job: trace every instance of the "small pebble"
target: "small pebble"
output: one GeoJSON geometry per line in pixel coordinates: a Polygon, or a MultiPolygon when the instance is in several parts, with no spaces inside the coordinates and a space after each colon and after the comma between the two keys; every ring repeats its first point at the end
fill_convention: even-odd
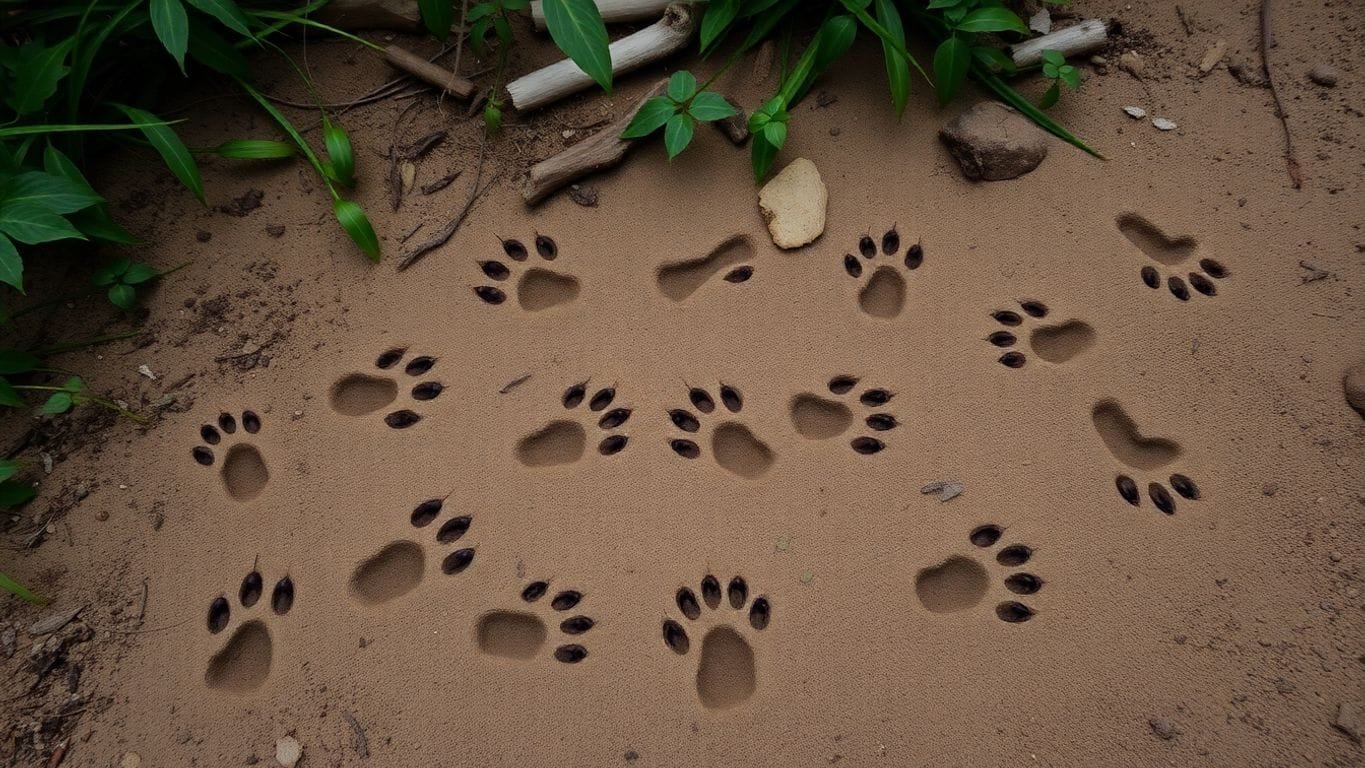
{"type": "Polygon", "coordinates": [[[1157,117],[1152,119],[1152,123],[1158,130],[1167,131],[1175,130],[1178,126],[1174,121],[1164,117],[1157,117]]]}
{"type": "Polygon", "coordinates": [[[1309,73],[1310,80],[1319,85],[1325,87],[1335,87],[1340,78],[1341,74],[1340,70],[1332,66],[1324,64],[1318,64],[1313,67],[1309,73]]]}
{"type": "Polygon", "coordinates": [[[1138,106],[1126,106],[1122,108],[1126,114],[1135,119],[1144,119],[1147,115],[1146,110],[1138,106]]]}

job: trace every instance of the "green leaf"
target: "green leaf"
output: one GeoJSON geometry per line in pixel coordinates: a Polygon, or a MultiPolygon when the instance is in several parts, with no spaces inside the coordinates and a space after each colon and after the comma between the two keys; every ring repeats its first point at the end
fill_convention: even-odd
{"type": "Polygon", "coordinates": [[[487,46],[486,40],[488,32],[491,27],[491,17],[484,17],[472,23],[470,27],[469,40],[471,47],[477,56],[483,56],[487,46]]]}
{"type": "Polygon", "coordinates": [[[59,392],[51,395],[40,408],[41,413],[47,415],[53,415],[66,413],[72,408],[74,401],[71,394],[64,392],[59,392]]]}
{"type": "Polygon", "coordinates": [[[775,158],[779,148],[767,141],[763,134],[755,133],[751,145],[751,164],[755,183],[760,183],[766,176],[775,158]]]}
{"type": "Polygon", "coordinates": [[[129,310],[133,307],[135,300],[135,290],[132,286],[121,283],[112,286],[108,289],[107,296],[109,301],[115,306],[125,310],[129,310]]]}
{"type": "Polygon", "coordinates": [[[172,172],[194,195],[201,203],[205,201],[200,175],[197,166],[187,148],[171,128],[161,124],[161,120],[150,112],[122,104],[112,104],[123,112],[140,127],[145,137],[159,153],[172,172]]]}
{"type": "Polygon", "coordinates": [[[673,114],[665,125],[664,140],[669,160],[674,158],[686,148],[692,139],[694,131],[694,121],[690,116],[684,113],[673,114]]]}
{"type": "Polygon", "coordinates": [[[543,7],[547,27],[555,43],[581,70],[587,74],[605,90],[611,91],[612,73],[608,35],[600,13],[593,0],[544,0],[543,7]]]}
{"type": "Polygon", "coordinates": [[[501,129],[502,112],[498,105],[491,100],[489,100],[485,107],[483,115],[486,129],[490,133],[496,133],[501,129]]]}
{"type": "Polygon", "coordinates": [[[122,282],[129,285],[138,285],[159,277],[161,273],[155,268],[147,264],[138,262],[131,264],[122,276],[122,282]]]}
{"type": "MultiPolygon", "coordinates": [[[[8,481],[21,469],[22,465],[20,461],[11,459],[9,460],[0,460],[0,482],[8,481]]],[[[3,386],[8,386],[8,382],[0,379],[0,391],[3,391],[3,386]]],[[[11,386],[10,391],[14,392],[11,386]]]]}
{"type": "Polygon", "coordinates": [[[374,231],[362,208],[356,203],[338,198],[334,204],[334,213],[340,224],[350,237],[373,262],[378,263],[381,257],[380,247],[374,231]]]}
{"type": "Polygon", "coordinates": [[[1055,67],[1059,67],[1065,64],[1065,57],[1063,53],[1054,49],[1046,49],[1041,52],[1041,61],[1051,64],[1055,67]]]}
{"type": "Polygon", "coordinates": [[[92,284],[99,286],[111,285],[117,282],[122,282],[121,278],[125,275],[132,264],[131,260],[126,258],[119,258],[99,269],[92,275],[92,284]]]}
{"type": "Polygon", "coordinates": [[[78,376],[72,376],[67,379],[63,386],[66,391],[73,394],[77,394],[85,391],[86,387],[85,382],[78,376]]]}
{"type": "Polygon", "coordinates": [[[436,37],[443,42],[448,38],[451,27],[454,21],[454,4],[452,0],[417,0],[421,18],[427,29],[436,37]]]}
{"type": "Polygon", "coordinates": [[[40,110],[44,104],[56,91],[59,83],[70,70],[63,63],[74,42],[72,37],[56,46],[49,48],[35,42],[27,43],[17,49],[11,69],[14,77],[6,86],[10,91],[5,97],[5,103],[21,116],[40,110]]]}
{"type": "MultiPolygon", "coordinates": [[[[848,15],[841,15],[826,19],[784,82],[779,94],[785,103],[793,104],[800,100],[818,75],[835,59],[849,48],[856,36],[856,25],[848,15]]],[[[857,0],[845,0],[846,4],[857,0]]]]}
{"type": "Polygon", "coordinates": [[[936,10],[954,7],[962,4],[966,0],[930,0],[927,6],[927,10],[936,10]]]}
{"type": "Polygon", "coordinates": [[[686,70],[676,71],[670,78],[667,87],[667,96],[678,104],[686,103],[696,92],[697,83],[694,76],[686,70]]]}
{"type": "Polygon", "coordinates": [[[513,43],[513,35],[511,27],[507,17],[503,13],[493,17],[493,24],[495,33],[502,45],[509,46],[513,43]]]}
{"type": "Polygon", "coordinates": [[[214,17],[225,26],[244,37],[254,39],[248,27],[248,20],[246,16],[233,0],[185,0],[192,6],[201,11],[214,17]]]}
{"type": "Polygon", "coordinates": [[[42,365],[41,358],[31,353],[11,349],[9,350],[0,350],[0,375],[10,375],[30,372],[35,370],[42,365]]]}
{"type": "MultiPolygon", "coordinates": [[[[25,404],[15,388],[11,383],[4,379],[0,378],[0,406],[13,407],[23,407],[25,404]]],[[[7,479],[12,473],[6,474],[0,469],[0,479],[7,479]]],[[[1,466],[5,462],[0,462],[1,466]]]]}
{"type": "Polygon", "coordinates": [[[769,121],[763,128],[762,134],[765,140],[775,148],[779,149],[784,146],[788,130],[787,123],[779,121],[769,121]]]}
{"type": "Polygon", "coordinates": [[[135,244],[140,241],[111,219],[104,205],[100,204],[77,212],[68,216],[68,220],[81,232],[91,238],[110,243],[128,245],[135,244]]]}
{"type": "MultiPolygon", "coordinates": [[[[898,118],[902,116],[907,105],[909,94],[909,64],[894,46],[883,40],[883,52],[893,107],[898,118]]],[[[874,9],[878,20],[894,38],[898,39],[903,47],[905,42],[905,36],[903,22],[893,0],[874,0],[874,9]]]]}
{"type": "Polygon", "coordinates": [[[1042,96],[1039,103],[1039,107],[1045,110],[1051,108],[1058,100],[1060,96],[1060,82],[1054,81],[1049,89],[1042,96]]]}
{"type": "Polygon", "coordinates": [[[7,284],[22,292],[23,263],[22,258],[13,242],[6,235],[0,234],[0,282],[7,284]]]}
{"type": "Polygon", "coordinates": [[[184,60],[188,45],[189,33],[188,16],[180,0],[150,0],[149,13],[153,30],[163,46],[176,62],[183,75],[185,71],[184,60]]]}
{"type": "Polygon", "coordinates": [[[1103,155],[1087,145],[1058,122],[1039,109],[999,76],[978,64],[973,67],[972,73],[975,79],[994,93],[1002,100],[1023,114],[1045,130],[1097,158],[1104,159],[1103,155]]]}
{"type": "Polygon", "coordinates": [[[1082,81],[1080,71],[1075,66],[1067,65],[1060,68],[1059,73],[1061,81],[1073,90],[1079,89],[1082,81]]]}
{"type": "Polygon", "coordinates": [[[702,91],[693,96],[686,112],[699,122],[710,122],[731,117],[738,114],[738,110],[720,94],[712,91],[702,91]]]}
{"type": "Polygon", "coordinates": [[[733,23],[739,12],[741,4],[740,0],[710,0],[705,6],[700,28],[700,50],[703,56],[710,52],[714,45],[721,40],[733,23]]]}
{"type": "Polygon", "coordinates": [[[324,143],[327,157],[340,183],[349,188],[356,186],[354,175],[355,169],[354,156],[352,146],[344,129],[330,121],[324,113],[323,120],[323,129],[324,143]]]}
{"type": "Polygon", "coordinates": [[[0,204],[0,231],[19,242],[32,245],[66,239],[86,239],[83,235],[63,217],[46,209],[35,203],[6,203],[0,204]]]}
{"type": "Polygon", "coordinates": [[[890,31],[880,23],[871,17],[864,8],[869,0],[841,0],[843,6],[853,14],[861,24],[879,37],[885,45],[891,46],[906,59],[909,63],[927,82],[931,82],[928,75],[916,59],[907,50],[902,39],[892,35],[890,31]]]}
{"type": "Polygon", "coordinates": [[[70,158],[50,143],[44,148],[43,163],[44,169],[49,175],[64,178],[77,188],[91,197],[102,199],[70,158]]]}
{"type": "Polygon", "coordinates": [[[972,53],[974,59],[994,71],[1011,73],[1015,71],[1016,67],[1012,59],[1001,50],[991,46],[973,46],[972,53]]]}
{"type": "Polygon", "coordinates": [[[947,104],[955,95],[966,76],[971,63],[970,46],[963,39],[956,37],[949,37],[940,44],[935,53],[933,63],[935,86],[940,105],[947,104]]]}
{"type": "Polygon", "coordinates": [[[666,96],[655,96],[645,102],[620,137],[626,139],[640,138],[649,135],[663,126],[677,111],[676,105],[666,96]]]}
{"type": "Polygon", "coordinates": [[[971,33],[982,33],[1012,31],[1025,35],[1029,34],[1029,29],[1015,13],[1002,6],[987,6],[970,11],[956,26],[958,30],[971,33]]]}
{"type": "Polygon", "coordinates": [[[234,77],[244,78],[248,76],[248,67],[245,57],[236,47],[211,27],[191,17],[190,24],[189,55],[196,61],[219,73],[234,77]]]}
{"type": "Polygon", "coordinates": [[[29,171],[0,181],[0,205],[30,204],[53,213],[64,214],[77,211],[103,201],[86,183],[74,181],[59,175],[38,171],[29,171]]]}
{"type": "MultiPolygon", "coordinates": [[[[27,589],[2,572],[0,572],[0,588],[13,594],[33,604],[43,604],[47,602],[46,598],[27,589]]],[[[37,492],[30,486],[20,486],[26,489],[26,495],[16,493],[11,489],[0,486],[0,506],[16,506],[34,497],[37,492]]]]}
{"type": "Polygon", "coordinates": [[[1059,67],[1051,63],[1044,63],[1041,69],[1043,76],[1049,79],[1055,79],[1059,77],[1059,67]]]}
{"type": "Polygon", "coordinates": [[[256,160],[290,158],[297,154],[296,149],[289,143],[274,140],[254,139],[237,139],[223,142],[213,149],[213,153],[223,158],[256,160]]]}

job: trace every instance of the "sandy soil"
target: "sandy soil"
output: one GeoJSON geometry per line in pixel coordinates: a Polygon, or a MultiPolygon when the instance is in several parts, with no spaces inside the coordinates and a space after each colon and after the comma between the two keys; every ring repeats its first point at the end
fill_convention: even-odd
{"type": "MultiPolygon", "coordinates": [[[[779,253],[766,238],[744,152],[710,130],[672,164],[655,143],[591,182],[600,205],[583,208],[563,194],[528,212],[516,191],[523,170],[625,108],[653,74],[529,118],[509,117],[483,176],[497,182],[451,242],[401,274],[393,257],[450,218],[469,194],[480,127],[456,103],[390,99],[345,114],[360,158],[362,199],[390,258],[369,267],[331,222],[325,195],[303,166],[205,163],[211,208],[200,207],[144,156],[109,159],[118,211],[149,243],[137,255],[163,268],[192,262],[158,287],[134,319],[82,299],[25,332],[34,344],[142,329],[144,337],[60,356],[58,363],[155,418],[144,428],[94,412],[4,425],[29,459],[54,458],[39,499],[8,521],[6,570],[56,599],[49,609],[0,602],[19,647],[4,668],[5,760],[43,766],[57,743],[69,743],[64,765],[111,766],[137,752],[145,766],[273,764],[276,739],[294,734],[309,766],[1361,765],[1363,747],[1333,721],[1365,703],[1362,580],[1365,422],[1343,400],[1342,372],[1365,359],[1362,204],[1365,73],[1360,2],[1278,2],[1275,64],[1306,182],[1290,189],[1269,90],[1258,86],[1258,4],[1196,0],[1175,6],[1083,1],[1078,12],[1122,21],[1120,47],[1145,55],[1142,81],[1111,66],[1055,112],[1110,158],[1100,163],[1056,141],[1040,169],[1011,183],[967,183],[935,135],[974,95],[939,113],[921,88],[900,125],[889,115],[876,51],[841,62],[799,108],[785,158],[812,158],[830,189],[828,228],[813,246],[779,253]],[[436,129],[451,136],[417,165],[417,187],[460,169],[455,184],[388,208],[386,153],[436,129]],[[1142,282],[1145,266],[1166,277],[1202,272],[1217,293],[1182,300],[1142,282]],[[56,636],[30,638],[26,627],[56,610],[84,607],[56,636]],[[1226,62],[1201,79],[1196,63],[1218,38],[1228,41],[1226,62]],[[1169,134],[1123,115],[1128,104],[1177,121],[1169,134]],[[931,481],[960,481],[966,491],[947,503],[919,491],[931,481]],[[854,278],[843,263],[867,235],[875,252],[854,278]],[[239,216],[215,208],[260,189],[260,206],[239,216]],[[1318,62],[1343,70],[1335,89],[1307,80],[1318,62]],[[519,240],[528,258],[510,259],[500,238],[519,240]],[[722,279],[736,265],[754,268],[742,284],[722,279]],[[478,286],[498,287],[503,303],[480,301],[478,286]],[[1234,77],[1227,64],[1249,64],[1251,84],[1234,77]]],[[[314,43],[307,55],[329,98],[351,98],[388,78],[383,66],[350,44],[314,43]]],[[[272,134],[261,116],[229,98],[188,109],[194,143],[272,134]]],[[[743,69],[724,84],[747,107],[768,88],[743,69]]],[[[272,90],[301,96],[284,70],[263,77],[272,90]]]]}

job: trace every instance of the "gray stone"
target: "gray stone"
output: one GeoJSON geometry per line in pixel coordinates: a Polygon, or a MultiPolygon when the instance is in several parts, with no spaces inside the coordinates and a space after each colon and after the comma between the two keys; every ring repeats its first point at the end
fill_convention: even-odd
{"type": "Polygon", "coordinates": [[[1335,87],[1341,76],[1341,71],[1331,65],[1321,64],[1313,66],[1309,73],[1309,78],[1315,83],[1321,86],[1328,87],[1335,87]]]}
{"type": "Polygon", "coordinates": [[[968,179],[993,181],[1012,179],[1032,171],[1047,155],[1047,135],[1017,111],[996,102],[987,101],[976,104],[947,123],[940,131],[940,136],[968,179]]]}
{"type": "Polygon", "coordinates": [[[1365,363],[1354,366],[1347,370],[1343,377],[1343,388],[1346,401],[1353,408],[1365,419],[1365,363]]]}

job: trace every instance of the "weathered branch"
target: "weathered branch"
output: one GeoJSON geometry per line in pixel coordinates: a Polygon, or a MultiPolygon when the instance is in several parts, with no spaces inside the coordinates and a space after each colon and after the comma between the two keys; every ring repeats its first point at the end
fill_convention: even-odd
{"type": "Polygon", "coordinates": [[[400,47],[393,45],[384,47],[384,57],[389,64],[457,98],[466,99],[474,94],[476,87],[472,81],[435,64],[400,47]]]}
{"type": "MultiPolygon", "coordinates": [[[[659,22],[614,42],[609,46],[613,75],[619,75],[666,57],[684,48],[688,43],[696,27],[694,14],[684,5],[669,5],[659,22]]],[[[511,81],[506,87],[512,104],[518,111],[530,111],[594,85],[594,80],[570,60],[566,59],[511,81]]]]}
{"type": "Polygon", "coordinates": [[[1068,27],[1011,46],[1009,50],[1016,67],[1026,67],[1040,64],[1043,50],[1057,50],[1069,58],[1092,51],[1104,45],[1107,41],[1108,30],[1105,21],[1098,19],[1089,19],[1068,27]]]}
{"type": "MultiPolygon", "coordinates": [[[[608,24],[656,18],[673,0],[594,0],[596,5],[604,21],[608,24]]],[[[542,0],[534,0],[531,4],[531,13],[536,28],[542,30],[546,29],[546,24],[542,0]]]]}

